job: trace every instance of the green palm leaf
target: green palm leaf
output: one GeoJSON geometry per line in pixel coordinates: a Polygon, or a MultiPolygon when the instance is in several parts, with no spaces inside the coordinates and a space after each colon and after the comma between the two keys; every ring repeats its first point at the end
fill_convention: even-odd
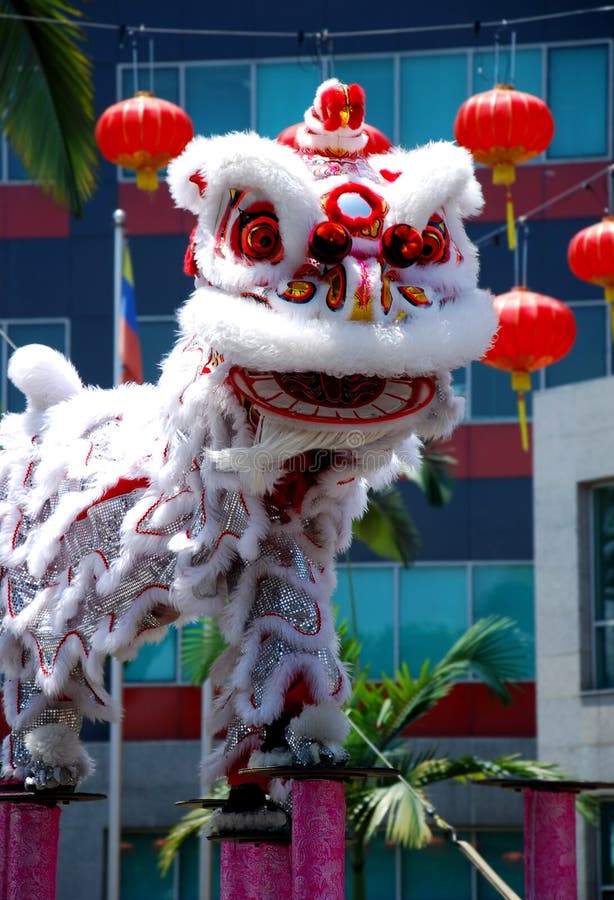
{"type": "Polygon", "coordinates": [[[183,628],[181,638],[181,665],[182,669],[192,685],[200,685],[208,678],[212,665],[224,650],[227,644],[216,621],[205,618],[183,628]]]}
{"type": "Polygon", "coordinates": [[[0,130],[4,131],[12,149],[21,160],[29,175],[57,200],[79,217],[84,203],[94,192],[97,154],[94,138],[93,91],[90,62],[79,46],[83,38],[83,31],[73,20],[82,13],[64,0],[2,0],[0,7],[3,11],[25,18],[2,18],[0,24],[0,130]],[[45,22],[30,21],[26,17],[49,19],[45,22]]]}
{"type": "Polygon", "coordinates": [[[379,828],[384,828],[387,839],[404,846],[414,848],[424,846],[430,838],[431,832],[426,820],[426,802],[421,791],[408,789],[402,782],[397,781],[384,786],[375,787],[365,791],[361,797],[355,798],[348,805],[350,812],[348,818],[357,838],[365,844],[379,828]]]}
{"type": "Polygon", "coordinates": [[[353,536],[368,546],[371,551],[383,558],[400,562],[407,566],[414,560],[420,548],[420,542],[418,532],[404,504],[401,496],[396,488],[391,487],[379,491],[369,490],[367,510],[362,518],[353,522],[353,536]]]}
{"type": "MultiPolygon", "coordinates": [[[[515,624],[508,618],[492,616],[477,622],[462,635],[440,662],[432,666],[426,661],[417,676],[413,677],[407,664],[403,663],[393,678],[383,675],[381,683],[369,682],[366,671],[356,681],[349,711],[350,717],[376,746],[383,751],[399,738],[401,732],[431,709],[452,690],[457,679],[462,678],[473,672],[504,702],[510,702],[508,682],[518,679],[522,673],[523,654],[515,624]]],[[[359,758],[358,765],[373,765],[375,761],[374,753],[356,733],[352,731],[346,744],[352,759],[359,758]]]]}
{"type": "MultiPolygon", "coordinates": [[[[210,809],[197,808],[189,811],[170,829],[160,850],[158,858],[158,866],[163,876],[168,872],[182,844],[193,835],[198,835],[207,824],[214,810],[210,809]]],[[[217,781],[210,793],[211,797],[220,799],[220,807],[222,802],[228,795],[228,786],[222,781],[217,781]]]]}
{"type": "Polygon", "coordinates": [[[456,459],[452,456],[443,452],[438,443],[432,440],[426,440],[422,449],[420,466],[416,468],[403,466],[401,470],[401,477],[415,482],[421,489],[430,505],[434,507],[440,507],[448,503],[452,496],[454,480],[451,470],[456,463],[456,459]]]}

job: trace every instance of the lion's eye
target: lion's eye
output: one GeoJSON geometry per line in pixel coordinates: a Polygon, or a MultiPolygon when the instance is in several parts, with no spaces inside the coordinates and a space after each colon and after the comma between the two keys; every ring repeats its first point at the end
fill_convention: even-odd
{"type": "Polygon", "coordinates": [[[412,226],[405,224],[398,224],[387,228],[382,237],[382,249],[385,259],[393,266],[403,268],[410,266],[417,261],[423,248],[423,239],[419,231],[412,226]]]}
{"type": "Polygon", "coordinates": [[[449,254],[449,237],[447,229],[441,217],[437,216],[430,220],[428,224],[422,233],[423,245],[419,261],[420,264],[442,262],[447,261],[449,254]]]}
{"type": "Polygon", "coordinates": [[[273,213],[264,211],[253,215],[245,214],[241,217],[238,236],[240,253],[248,260],[257,262],[266,261],[274,263],[279,262],[283,255],[283,251],[277,218],[273,213]]]}

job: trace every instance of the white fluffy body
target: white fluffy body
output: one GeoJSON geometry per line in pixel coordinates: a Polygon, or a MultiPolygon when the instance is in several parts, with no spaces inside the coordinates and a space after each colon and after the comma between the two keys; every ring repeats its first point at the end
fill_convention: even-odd
{"type": "Polygon", "coordinates": [[[103,665],[107,654],[130,659],[143,641],[160,639],[173,615],[179,624],[203,615],[216,616],[228,645],[212,671],[220,689],[210,727],[228,729],[228,743],[213,754],[205,768],[210,780],[258,753],[265,727],[283,714],[286,692],[301,679],[309,701],[292,721],[293,733],[340,751],[348,726],[340,707],[350,694],[350,681],[339,659],[330,599],[335,589],[334,559],[350,544],[352,520],[364,512],[369,485],[381,487],[394,478],[400,461],[417,464],[420,438],[448,435],[463,409],[451,386],[450,371],[482,355],[496,326],[490,295],[477,287],[478,258],[463,229],[461,218],[478,210],[482,199],[466,152],[447,144],[332,165],[323,157],[303,155],[252,134],[195,139],[168,169],[174,202],[196,213],[195,255],[198,287],[179,313],[180,334],[156,385],[124,386],[108,391],[83,387],[71,363],[47,348],[24,348],[13,355],[8,374],[27,397],[26,414],[5,416],[0,431],[0,601],[3,613],[0,652],[6,677],[5,714],[13,730],[4,747],[4,772],[29,773],[19,760],[29,755],[46,766],[88,771],[87,756],[75,738],[80,713],[105,720],[118,714],[104,688],[103,665]],[[359,374],[383,379],[428,377],[435,393],[429,403],[410,415],[364,421],[339,418],[328,428],[287,416],[282,409],[258,409],[258,427],[229,379],[234,366],[257,373],[319,373],[339,378],[359,374]],[[447,262],[396,271],[382,261],[379,242],[357,236],[356,251],[343,259],[346,289],[334,295],[329,268],[310,257],[310,229],[325,218],[325,195],[346,182],[350,166],[353,181],[380,195],[385,216],[381,230],[400,222],[422,229],[434,213],[443,215],[453,249],[447,262]],[[236,233],[248,213],[231,205],[237,196],[246,196],[278,226],[283,254],[274,262],[237,257],[236,233]],[[329,463],[304,483],[302,495],[288,503],[284,498],[288,463],[311,451],[327,451],[329,463]],[[76,713],[73,730],[43,724],[50,709],[61,719],[57,696],[76,713]],[[297,279],[316,278],[312,300],[295,303],[285,289],[297,279]],[[413,306],[399,288],[420,285],[428,305],[413,306]],[[391,184],[380,172],[385,169],[400,176],[391,184]]]}

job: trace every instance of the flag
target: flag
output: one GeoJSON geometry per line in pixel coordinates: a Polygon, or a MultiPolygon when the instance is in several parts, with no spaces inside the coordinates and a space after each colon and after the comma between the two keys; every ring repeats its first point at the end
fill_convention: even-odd
{"type": "Polygon", "coordinates": [[[123,252],[121,295],[121,311],[119,327],[119,355],[122,368],[121,383],[131,382],[142,383],[143,379],[142,363],[135,298],[133,273],[130,253],[127,243],[124,241],[123,252]]]}

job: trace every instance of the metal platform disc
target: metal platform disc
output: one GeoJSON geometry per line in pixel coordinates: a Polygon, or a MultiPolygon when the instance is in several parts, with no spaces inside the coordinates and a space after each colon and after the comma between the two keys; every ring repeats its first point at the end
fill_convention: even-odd
{"type": "Polygon", "coordinates": [[[528,789],[539,792],[572,793],[609,789],[614,789],[614,782],[608,782],[565,780],[552,780],[506,777],[499,778],[488,778],[477,781],[472,781],[472,784],[495,787],[500,787],[517,791],[528,789]]]}
{"type": "Polygon", "coordinates": [[[261,778],[278,778],[296,780],[350,781],[355,779],[374,778],[394,778],[401,774],[399,770],[393,768],[381,767],[317,766],[273,766],[241,769],[239,774],[261,778]]]}
{"type": "Polygon", "coordinates": [[[27,803],[45,806],[54,806],[58,804],[67,805],[74,802],[88,802],[106,799],[108,795],[95,793],[88,793],[65,790],[54,789],[38,791],[28,791],[21,787],[17,789],[8,789],[5,785],[0,791],[0,802],[5,802],[23,804],[27,803]]]}
{"type": "Polygon", "coordinates": [[[205,809],[212,809],[221,808],[226,801],[224,798],[196,798],[188,800],[176,801],[174,805],[182,807],[199,807],[205,809]]]}
{"type": "Polygon", "coordinates": [[[231,832],[209,835],[207,839],[212,842],[219,843],[226,841],[237,843],[250,843],[259,844],[264,843],[282,845],[290,845],[291,841],[291,837],[290,833],[262,832],[254,831],[252,832],[231,832]]]}

